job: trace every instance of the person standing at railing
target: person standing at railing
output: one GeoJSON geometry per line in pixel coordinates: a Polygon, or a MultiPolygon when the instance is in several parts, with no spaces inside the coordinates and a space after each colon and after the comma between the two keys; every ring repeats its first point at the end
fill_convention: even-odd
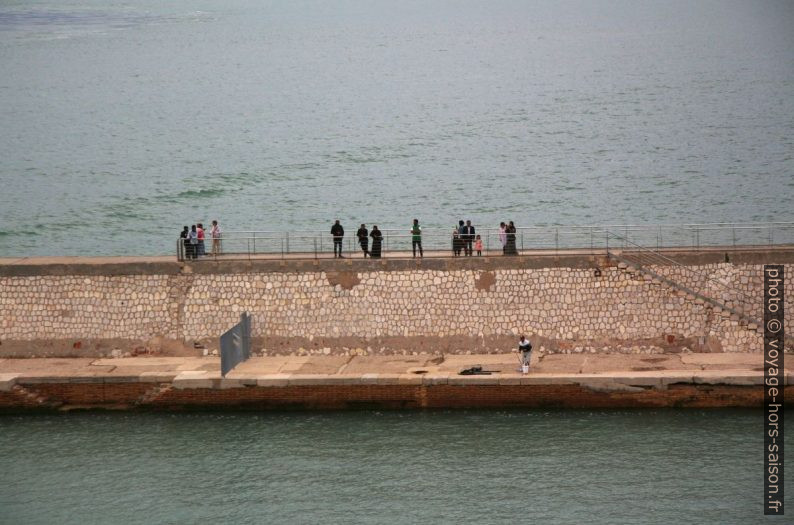
{"type": "Polygon", "coordinates": [[[372,249],[370,253],[370,258],[380,258],[381,256],[382,234],[377,225],[373,225],[372,231],[369,236],[372,237],[372,249]]]}
{"type": "Polygon", "coordinates": [[[416,258],[416,251],[418,246],[420,258],[423,258],[423,253],[421,237],[421,228],[418,219],[413,219],[413,225],[411,230],[412,238],[412,243],[413,257],[416,258]]]}
{"type": "Polygon", "coordinates": [[[460,255],[460,251],[465,250],[465,241],[466,237],[465,228],[465,223],[463,220],[459,220],[458,227],[458,235],[459,241],[458,241],[460,248],[457,255],[460,255]]]}
{"type": "Polygon", "coordinates": [[[197,259],[198,245],[197,231],[197,227],[195,224],[191,226],[191,229],[188,235],[188,244],[189,248],[187,258],[193,259],[197,259]]]}
{"type": "Polygon", "coordinates": [[[506,229],[506,236],[505,255],[519,255],[516,247],[516,229],[514,225],[513,221],[509,221],[509,223],[506,229]]]}
{"type": "Polygon", "coordinates": [[[365,225],[366,224],[361,224],[361,225],[357,232],[357,237],[359,241],[363,254],[365,259],[369,253],[368,249],[369,237],[369,233],[365,225]]]}
{"type": "Polygon", "coordinates": [[[221,251],[221,229],[219,225],[217,220],[213,220],[211,229],[212,247],[212,255],[215,256],[220,255],[221,251]]]}
{"type": "Polygon", "coordinates": [[[500,242],[502,246],[503,250],[503,256],[506,252],[506,246],[507,238],[506,229],[506,225],[504,222],[500,222],[499,234],[498,234],[500,242]]]}
{"type": "Polygon", "coordinates": [[[197,227],[197,239],[198,243],[197,250],[198,250],[197,255],[200,256],[206,256],[205,247],[205,232],[203,228],[203,224],[198,222],[197,227]]]}
{"type": "Polygon", "coordinates": [[[456,257],[460,256],[461,252],[463,248],[463,242],[458,228],[452,230],[452,244],[453,256],[456,257]]]}
{"type": "Polygon", "coordinates": [[[474,244],[474,248],[476,251],[478,256],[482,256],[482,240],[480,235],[476,235],[475,241],[474,244]]]}
{"type": "Polygon", "coordinates": [[[337,257],[341,258],[343,257],[342,252],[344,232],[344,229],[340,223],[340,220],[337,219],[332,227],[330,232],[333,238],[334,253],[334,257],[337,258],[337,257]]]}
{"type": "Polygon", "coordinates": [[[189,227],[185,225],[180,233],[180,249],[179,260],[183,260],[188,258],[189,240],[189,227]]]}
{"type": "Polygon", "coordinates": [[[463,236],[465,252],[466,256],[473,256],[473,244],[475,237],[475,228],[471,225],[471,221],[467,220],[465,225],[463,229],[463,236]]]}

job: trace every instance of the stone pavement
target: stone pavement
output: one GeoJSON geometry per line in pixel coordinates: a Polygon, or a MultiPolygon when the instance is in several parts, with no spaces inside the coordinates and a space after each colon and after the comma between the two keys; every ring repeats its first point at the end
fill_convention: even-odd
{"type": "MultiPolygon", "coordinates": [[[[158,382],[171,383],[174,388],[232,388],[246,386],[326,385],[351,384],[461,385],[474,384],[576,384],[619,391],[633,387],[665,389],[667,385],[675,383],[695,384],[760,385],[763,379],[763,354],[734,353],[641,355],[607,354],[553,354],[542,356],[534,351],[529,375],[520,373],[518,354],[383,356],[282,356],[253,357],[221,379],[219,357],[161,357],[145,356],[107,359],[71,358],[0,359],[0,391],[8,391],[16,384],[57,383],[81,383],[158,382]],[[488,375],[459,375],[459,371],[478,365],[492,374],[488,375]]],[[[794,384],[794,371],[786,370],[786,384],[794,384]]]]}

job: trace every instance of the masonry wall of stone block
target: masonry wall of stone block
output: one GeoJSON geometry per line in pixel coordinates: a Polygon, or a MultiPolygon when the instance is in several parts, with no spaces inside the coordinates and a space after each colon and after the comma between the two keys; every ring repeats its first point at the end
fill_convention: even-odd
{"type": "MultiPolygon", "coordinates": [[[[511,350],[518,333],[531,334],[547,351],[574,352],[629,351],[658,352],[673,344],[676,350],[762,351],[762,337],[705,304],[699,304],[663,285],[653,283],[613,266],[600,269],[559,267],[481,270],[404,270],[199,273],[187,272],[175,275],[45,275],[0,277],[0,341],[103,339],[212,341],[238,321],[241,311],[252,312],[254,335],[261,341],[260,350],[269,353],[405,353],[426,340],[448,352],[511,350]]],[[[659,267],[657,272],[719,300],[727,289],[737,291],[760,304],[763,290],[762,265],[720,263],[683,268],[659,267]]],[[[786,265],[786,321],[792,327],[794,288],[793,265],[786,265]]]]}

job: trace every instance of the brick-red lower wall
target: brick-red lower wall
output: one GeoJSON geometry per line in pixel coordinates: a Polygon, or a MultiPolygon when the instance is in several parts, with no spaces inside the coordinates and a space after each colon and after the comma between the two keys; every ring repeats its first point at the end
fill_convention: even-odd
{"type": "MultiPolygon", "coordinates": [[[[720,407],[761,407],[764,393],[760,386],[702,385],[679,384],[670,386],[666,391],[649,389],[638,392],[605,392],[590,390],[577,385],[443,385],[427,386],[405,385],[332,385],[236,388],[232,389],[174,389],[165,384],[143,383],[45,383],[24,386],[24,391],[0,392],[0,411],[23,412],[33,409],[104,408],[131,408],[163,410],[239,409],[248,410],[381,409],[444,408],[555,408],[720,407]]],[[[794,403],[794,386],[785,387],[785,400],[794,403]]]]}
{"type": "Polygon", "coordinates": [[[47,383],[32,385],[26,385],[27,390],[38,394],[50,400],[68,405],[100,405],[133,404],[150,389],[155,385],[151,383],[144,383],[131,382],[127,383],[47,383]]]}

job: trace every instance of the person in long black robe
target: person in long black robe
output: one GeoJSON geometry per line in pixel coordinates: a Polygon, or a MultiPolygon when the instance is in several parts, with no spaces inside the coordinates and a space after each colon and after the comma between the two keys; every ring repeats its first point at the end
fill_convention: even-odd
{"type": "Polygon", "coordinates": [[[372,248],[370,252],[370,258],[381,258],[382,233],[375,224],[369,236],[372,237],[372,248]]]}
{"type": "Polygon", "coordinates": [[[510,221],[508,226],[506,230],[506,238],[505,255],[519,255],[516,247],[516,228],[514,225],[513,221],[510,221]]]}
{"type": "Polygon", "coordinates": [[[185,260],[186,258],[190,258],[189,246],[188,241],[189,234],[189,230],[188,226],[184,226],[183,230],[180,233],[181,247],[180,256],[180,260],[185,260]]]}
{"type": "Polygon", "coordinates": [[[452,233],[452,242],[453,256],[460,256],[462,250],[464,246],[463,239],[456,228],[452,233]]]}

